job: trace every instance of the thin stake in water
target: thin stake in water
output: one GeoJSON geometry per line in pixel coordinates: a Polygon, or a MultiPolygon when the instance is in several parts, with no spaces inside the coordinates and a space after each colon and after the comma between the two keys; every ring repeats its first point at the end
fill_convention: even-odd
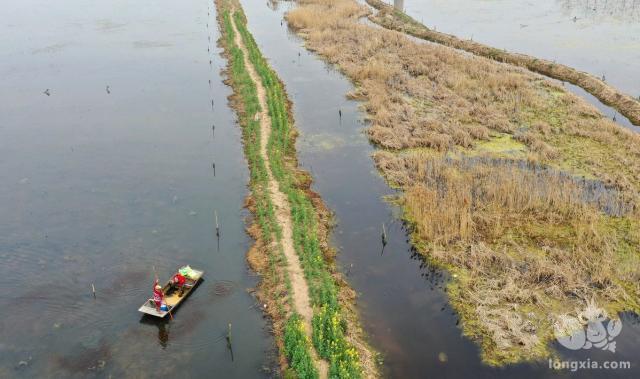
{"type": "Polygon", "coordinates": [[[231,356],[231,360],[234,361],[234,358],[232,345],[231,332],[232,325],[230,322],[228,325],[228,330],[226,338],[227,342],[227,348],[229,349],[231,356]]]}
{"type": "Polygon", "coordinates": [[[216,227],[216,235],[219,239],[220,234],[219,231],[219,227],[218,220],[217,211],[214,211],[216,227]]]}
{"type": "Polygon", "coordinates": [[[382,223],[382,233],[381,237],[383,246],[386,246],[387,242],[387,236],[386,232],[385,225],[386,224],[382,223]]]}
{"type": "Polygon", "coordinates": [[[385,226],[383,222],[382,225],[382,232],[381,237],[382,245],[381,256],[384,252],[385,247],[387,244],[387,236],[385,226]]]}

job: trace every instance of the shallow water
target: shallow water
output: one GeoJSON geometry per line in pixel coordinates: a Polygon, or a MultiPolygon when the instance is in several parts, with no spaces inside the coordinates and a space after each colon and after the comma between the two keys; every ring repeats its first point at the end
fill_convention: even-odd
{"type": "MultiPolygon", "coordinates": [[[[332,239],[338,250],[338,264],[352,286],[360,295],[358,303],[362,321],[374,348],[383,354],[385,376],[401,378],[435,377],[530,378],[561,376],[565,373],[550,371],[547,362],[496,369],[485,366],[480,362],[478,346],[462,336],[442,287],[447,274],[433,269],[411,250],[405,228],[398,220],[398,209],[383,200],[383,196],[393,193],[376,172],[370,155],[374,150],[362,133],[364,126],[357,102],[346,100],[345,96],[353,87],[341,74],[304,48],[301,40],[280,23],[285,11],[293,5],[287,2],[265,4],[257,0],[242,0],[249,26],[261,49],[286,85],[293,107],[296,125],[301,132],[297,145],[301,164],[312,173],[315,181],[313,187],[336,214],[337,224],[332,239]],[[389,244],[382,250],[381,231],[383,222],[386,226],[389,244]]],[[[634,363],[634,371],[598,372],[581,372],[581,377],[638,376],[637,347],[640,331],[635,320],[625,319],[624,330],[617,339],[619,348],[614,358],[595,351],[586,351],[586,358],[628,360],[634,363]]]]}
{"type": "Polygon", "coordinates": [[[106,2],[22,0],[4,3],[0,28],[0,77],[0,172],[3,184],[0,188],[0,309],[0,377],[154,377],[158,376],[205,377],[212,373],[239,378],[267,376],[262,367],[271,365],[273,343],[260,312],[245,289],[255,285],[244,258],[250,241],[244,231],[246,212],[242,207],[249,175],[241,148],[240,131],[225,99],[231,92],[221,81],[220,70],[225,64],[215,44],[218,34],[212,2],[202,0],[129,2],[122,0],[106,2]],[[154,265],[162,281],[182,263],[206,270],[205,280],[175,313],[173,322],[163,322],[141,317],[137,307],[150,296],[154,265]],[[232,322],[234,362],[230,356],[224,336],[232,322]],[[214,210],[221,223],[221,239],[216,240],[214,210]],[[96,299],[91,292],[91,284],[96,285],[96,299]]]}

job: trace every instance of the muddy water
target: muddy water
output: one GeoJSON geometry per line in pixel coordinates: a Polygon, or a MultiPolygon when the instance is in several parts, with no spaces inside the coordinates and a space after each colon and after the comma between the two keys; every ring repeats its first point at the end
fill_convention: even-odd
{"type": "MultiPolygon", "coordinates": [[[[538,1],[518,0],[514,1],[432,0],[404,0],[404,11],[417,20],[432,28],[464,38],[469,38],[488,45],[555,61],[601,77],[611,84],[634,97],[640,96],[640,0],[546,0],[538,1]]],[[[615,110],[602,105],[596,100],[587,96],[588,100],[598,106],[605,115],[612,117],[616,114],[615,110]]],[[[628,126],[629,121],[617,114],[616,120],[628,126]]],[[[580,96],[585,91],[573,91],[580,96]]]]}
{"type": "MultiPolygon", "coordinates": [[[[302,165],[314,175],[314,187],[336,214],[337,226],[334,231],[333,241],[338,250],[338,264],[352,285],[359,293],[358,305],[364,326],[374,347],[383,354],[385,376],[400,378],[440,377],[457,378],[475,377],[490,378],[532,378],[562,376],[548,368],[548,363],[512,366],[502,369],[493,369],[480,363],[478,346],[462,336],[442,287],[446,274],[432,268],[413,253],[407,239],[407,232],[398,218],[398,210],[383,200],[383,196],[393,194],[375,170],[370,155],[374,150],[362,133],[363,123],[357,102],[345,100],[345,95],[353,87],[341,74],[304,49],[302,41],[287,29],[286,22],[281,26],[282,15],[293,4],[286,2],[266,4],[257,0],[242,0],[250,28],[262,50],[285,83],[293,105],[296,124],[301,132],[297,145],[302,165]],[[381,226],[384,222],[390,243],[383,250],[381,243],[381,226]]],[[[640,332],[636,318],[628,317],[623,324],[625,329],[617,339],[619,348],[614,357],[595,351],[584,352],[582,359],[612,359],[633,361],[634,371],[598,372],[581,372],[581,377],[630,377],[638,375],[637,349],[640,332]]]]}
{"type": "Polygon", "coordinates": [[[218,37],[212,3],[203,0],[130,2],[122,0],[106,2],[23,0],[3,3],[0,42],[3,48],[0,54],[0,211],[0,310],[0,377],[202,377],[216,373],[227,378],[266,377],[262,366],[269,365],[273,342],[264,329],[265,323],[245,289],[256,284],[246,268],[245,255],[249,241],[245,233],[243,202],[248,174],[233,113],[226,106],[229,89],[221,83],[220,70],[225,64],[214,44],[218,37]],[[163,281],[182,263],[206,270],[205,280],[176,312],[174,322],[160,322],[140,316],[136,309],[151,293],[154,265],[163,281]],[[234,362],[223,337],[232,322],[234,362]],[[216,240],[214,210],[221,222],[221,239],[216,240]],[[96,286],[96,299],[91,295],[91,283],[96,286]]]}

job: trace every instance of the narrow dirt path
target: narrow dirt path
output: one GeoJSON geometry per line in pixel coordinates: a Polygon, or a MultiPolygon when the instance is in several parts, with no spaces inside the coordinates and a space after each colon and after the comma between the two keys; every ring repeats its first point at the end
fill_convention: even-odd
{"type": "MultiPolygon", "coordinates": [[[[267,104],[266,91],[259,76],[248,57],[249,54],[236,27],[235,20],[231,16],[231,21],[235,36],[235,43],[243,52],[245,65],[250,76],[256,85],[259,102],[261,110],[257,115],[260,120],[260,129],[261,133],[260,144],[260,153],[267,166],[269,191],[272,202],[276,209],[276,216],[278,223],[282,229],[282,237],[281,241],[287,262],[287,268],[293,290],[292,296],[295,310],[303,319],[307,336],[312,339],[312,323],[313,311],[309,295],[309,290],[299,258],[294,248],[291,214],[288,200],[285,194],[280,191],[278,184],[271,171],[267,149],[267,145],[271,131],[271,120],[267,112],[267,104]]],[[[328,363],[317,356],[315,349],[312,349],[313,358],[321,379],[328,378],[328,363]]]]}

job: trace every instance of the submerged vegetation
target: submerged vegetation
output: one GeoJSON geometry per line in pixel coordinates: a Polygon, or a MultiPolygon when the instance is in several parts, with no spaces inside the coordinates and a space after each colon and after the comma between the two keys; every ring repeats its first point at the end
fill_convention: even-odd
{"type": "Polygon", "coordinates": [[[355,82],[356,88],[349,96],[362,100],[370,123],[368,137],[381,148],[374,156],[377,167],[391,184],[403,190],[397,200],[404,208],[404,217],[413,228],[412,242],[428,259],[455,274],[447,289],[451,300],[461,317],[463,332],[480,342],[485,363],[497,365],[547,357],[555,321],[592,299],[613,315],[622,310],[640,311],[640,220],[637,208],[640,181],[640,137],[602,116],[597,110],[562,87],[528,71],[447,47],[413,40],[400,33],[363,24],[359,20],[371,11],[352,0],[299,0],[299,6],[286,14],[290,25],[302,35],[308,48],[317,52],[355,82]]]}
{"type": "Polygon", "coordinates": [[[315,366],[310,341],[305,332],[304,324],[291,303],[291,285],[287,275],[286,262],[278,244],[282,238],[269,193],[269,172],[273,175],[281,192],[286,195],[290,209],[294,247],[303,268],[313,308],[312,341],[318,355],[330,363],[328,376],[334,378],[377,377],[371,353],[365,342],[351,303],[353,294],[335,271],[332,260],[332,254],[326,242],[328,213],[320,199],[309,189],[310,181],[309,175],[298,168],[294,143],[296,136],[284,87],[266,61],[246,26],[245,17],[238,4],[232,1],[219,0],[217,4],[221,12],[220,22],[223,29],[223,42],[230,61],[229,79],[235,91],[233,102],[238,111],[243,132],[245,150],[251,171],[252,198],[249,203],[257,221],[250,229],[257,242],[249,258],[254,268],[262,274],[262,299],[270,305],[268,310],[274,321],[274,328],[282,358],[283,369],[288,365],[292,370],[285,370],[285,376],[289,373],[301,378],[315,378],[320,374],[315,366]],[[248,60],[255,69],[266,92],[266,104],[271,126],[267,147],[268,162],[265,162],[260,152],[259,102],[256,87],[245,66],[243,51],[235,44],[235,25],[248,54],[248,60]],[[286,295],[281,297],[272,294],[286,295]]]}

